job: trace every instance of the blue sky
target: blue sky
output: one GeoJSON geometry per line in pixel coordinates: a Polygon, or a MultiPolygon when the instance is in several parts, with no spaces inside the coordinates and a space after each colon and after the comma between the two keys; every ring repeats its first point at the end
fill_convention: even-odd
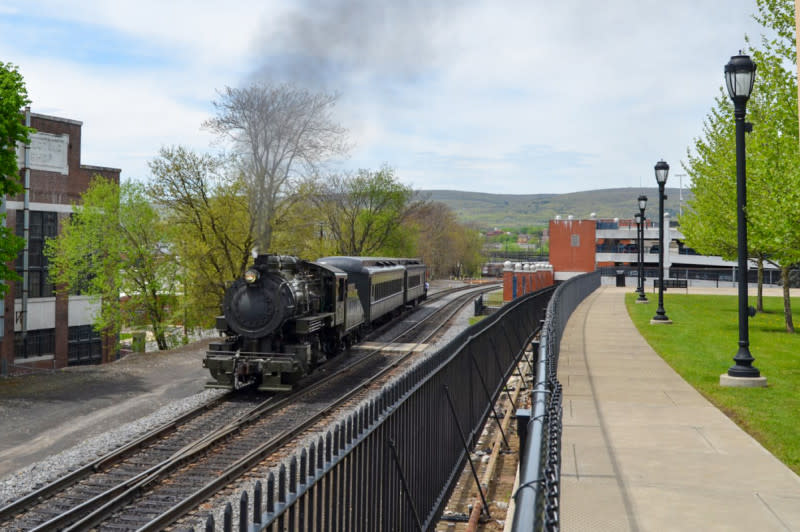
{"type": "Polygon", "coordinates": [[[220,148],[201,123],[212,115],[217,90],[246,83],[259,76],[341,94],[335,113],[353,145],[349,158],[336,164],[338,169],[393,167],[403,182],[417,189],[451,189],[498,193],[561,193],[602,188],[652,186],[654,163],[662,158],[670,163],[672,176],[683,172],[679,167],[722,85],[724,63],[745,44],[744,34],[758,40],[761,30],[752,18],[756,0],[565,0],[560,2],[497,0],[451,0],[203,1],[8,1],[0,0],[0,60],[16,64],[25,78],[34,111],[83,121],[83,164],[122,168],[123,177],[148,180],[148,163],[163,145],[185,145],[204,152],[220,148]]]}

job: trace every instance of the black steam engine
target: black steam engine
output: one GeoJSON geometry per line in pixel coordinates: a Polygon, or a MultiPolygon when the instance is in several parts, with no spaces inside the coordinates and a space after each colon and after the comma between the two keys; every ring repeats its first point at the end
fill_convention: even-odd
{"type": "Polygon", "coordinates": [[[406,306],[413,306],[426,297],[426,266],[416,259],[357,257],[327,257],[311,262],[291,256],[273,255],[260,255],[240,279],[235,280],[227,290],[223,302],[223,316],[217,317],[217,329],[226,337],[220,342],[210,344],[204,363],[214,380],[208,383],[209,387],[235,389],[253,384],[260,390],[278,391],[291,389],[295,382],[326,360],[358,340],[374,324],[396,315],[406,306]]]}

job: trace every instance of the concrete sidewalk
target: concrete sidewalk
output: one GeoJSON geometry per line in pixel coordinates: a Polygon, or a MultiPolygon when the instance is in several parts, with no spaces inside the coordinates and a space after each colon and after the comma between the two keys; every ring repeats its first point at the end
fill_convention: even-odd
{"type": "MultiPolygon", "coordinates": [[[[630,321],[623,300],[627,290],[602,286],[576,309],[569,321],[561,343],[559,377],[564,387],[561,495],[561,523],[563,531],[683,531],[687,530],[766,531],[800,531],[800,478],[705,399],[672,370],[647,344],[630,321]]],[[[655,301],[648,304],[655,311],[655,301]]]]}

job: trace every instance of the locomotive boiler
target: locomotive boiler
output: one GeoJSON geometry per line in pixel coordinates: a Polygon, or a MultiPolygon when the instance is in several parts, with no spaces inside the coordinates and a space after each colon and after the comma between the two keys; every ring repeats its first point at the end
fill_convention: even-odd
{"type": "Polygon", "coordinates": [[[221,341],[210,344],[203,364],[210,372],[213,379],[207,387],[234,389],[252,385],[260,390],[279,391],[291,389],[299,379],[361,337],[373,324],[396,314],[404,307],[415,305],[425,297],[425,266],[418,259],[392,259],[361,257],[329,257],[307,262],[294,256],[272,255],[259,255],[250,269],[227,288],[223,302],[223,315],[217,318],[217,328],[224,337],[221,341]]]}

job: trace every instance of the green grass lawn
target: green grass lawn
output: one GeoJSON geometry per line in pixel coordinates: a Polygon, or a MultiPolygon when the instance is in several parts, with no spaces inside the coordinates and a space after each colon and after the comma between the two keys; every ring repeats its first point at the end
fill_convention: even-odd
{"type": "Polygon", "coordinates": [[[503,290],[499,289],[488,293],[484,295],[484,305],[498,307],[504,305],[503,298],[503,290]]]}
{"type": "MultiPolygon", "coordinates": [[[[755,438],[779,459],[800,475],[800,333],[790,334],[785,332],[782,298],[764,297],[764,311],[750,320],[750,351],[755,360],[754,364],[767,379],[768,388],[732,388],[719,386],[719,376],[735,363],[732,359],[738,349],[738,309],[736,296],[664,294],[664,308],[673,325],[653,325],[649,323],[657,307],[657,298],[648,294],[650,305],[635,305],[636,293],[628,293],[625,298],[628,311],[639,331],[658,354],[689,383],[755,438]]],[[[792,309],[800,309],[800,298],[792,298],[792,309]]],[[[800,313],[794,319],[800,326],[800,313]]],[[[755,307],[755,297],[749,303],[755,307]]]]}

